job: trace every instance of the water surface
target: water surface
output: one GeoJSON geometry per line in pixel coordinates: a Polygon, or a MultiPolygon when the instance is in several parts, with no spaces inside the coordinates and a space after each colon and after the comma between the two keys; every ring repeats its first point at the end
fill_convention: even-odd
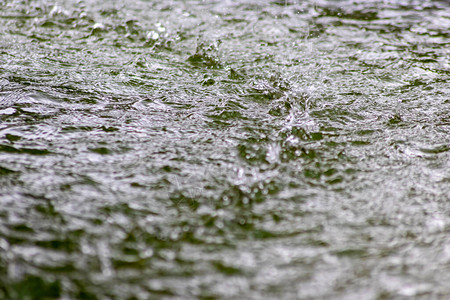
{"type": "Polygon", "coordinates": [[[0,1],[0,299],[450,299],[450,4],[446,1],[373,0],[369,1],[209,1],[6,1],[0,1]]]}

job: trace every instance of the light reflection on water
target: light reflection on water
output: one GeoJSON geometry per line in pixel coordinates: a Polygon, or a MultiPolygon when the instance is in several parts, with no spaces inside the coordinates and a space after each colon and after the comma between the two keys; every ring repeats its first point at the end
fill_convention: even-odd
{"type": "Polygon", "coordinates": [[[50,3],[39,1],[0,1],[0,299],[147,299],[151,298],[350,299],[450,298],[449,183],[450,179],[449,34],[450,10],[446,1],[230,1],[112,2],[94,1],[50,3]]]}

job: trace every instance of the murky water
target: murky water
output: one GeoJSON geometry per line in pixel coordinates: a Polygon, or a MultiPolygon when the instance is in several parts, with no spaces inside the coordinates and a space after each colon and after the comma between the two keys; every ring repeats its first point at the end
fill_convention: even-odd
{"type": "Polygon", "coordinates": [[[376,0],[366,1],[238,1],[4,1],[0,1],[0,299],[445,299],[450,299],[450,6],[447,1],[376,0]]]}

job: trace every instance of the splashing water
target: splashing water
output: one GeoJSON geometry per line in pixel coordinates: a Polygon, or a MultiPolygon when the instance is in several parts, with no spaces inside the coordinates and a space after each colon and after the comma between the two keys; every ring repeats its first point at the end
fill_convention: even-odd
{"type": "Polygon", "coordinates": [[[0,1],[0,299],[180,299],[184,298],[275,299],[445,299],[450,297],[450,137],[450,7],[447,1],[285,1],[56,1],[0,1]]]}

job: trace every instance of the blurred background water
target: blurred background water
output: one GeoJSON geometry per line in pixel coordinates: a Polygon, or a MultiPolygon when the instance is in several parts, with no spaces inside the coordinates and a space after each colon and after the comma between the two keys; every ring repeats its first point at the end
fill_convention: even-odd
{"type": "Polygon", "coordinates": [[[0,299],[450,299],[450,6],[448,1],[379,0],[361,1],[302,0],[262,1],[251,0],[205,1],[89,1],[0,0],[0,299]]]}

